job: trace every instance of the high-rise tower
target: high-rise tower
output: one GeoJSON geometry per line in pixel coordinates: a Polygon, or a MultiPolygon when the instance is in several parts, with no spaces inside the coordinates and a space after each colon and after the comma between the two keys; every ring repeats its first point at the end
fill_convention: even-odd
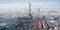
{"type": "Polygon", "coordinates": [[[31,3],[29,3],[29,16],[31,16],[31,3]]]}

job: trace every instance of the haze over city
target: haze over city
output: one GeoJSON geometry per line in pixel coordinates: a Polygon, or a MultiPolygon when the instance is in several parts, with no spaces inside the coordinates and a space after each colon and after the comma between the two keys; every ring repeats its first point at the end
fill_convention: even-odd
{"type": "Polygon", "coordinates": [[[31,11],[35,13],[38,13],[39,9],[41,11],[46,11],[44,12],[49,11],[54,10],[52,11],[56,10],[54,11],[60,11],[60,1],[59,3],[60,0],[0,0],[0,13],[8,13],[6,12],[11,13],[17,13],[15,12],[24,13],[28,13],[29,11],[29,3],[31,3],[31,11]]]}

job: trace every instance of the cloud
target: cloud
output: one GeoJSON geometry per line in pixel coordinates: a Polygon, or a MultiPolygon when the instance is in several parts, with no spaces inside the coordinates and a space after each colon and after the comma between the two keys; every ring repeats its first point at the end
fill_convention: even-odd
{"type": "Polygon", "coordinates": [[[35,3],[60,3],[60,0],[0,0],[0,3],[30,3],[28,2],[35,3]]]}

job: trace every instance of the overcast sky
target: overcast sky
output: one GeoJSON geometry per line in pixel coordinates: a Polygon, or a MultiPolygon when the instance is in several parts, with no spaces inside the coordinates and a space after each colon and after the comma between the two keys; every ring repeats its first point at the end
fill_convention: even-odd
{"type": "Polygon", "coordinates": [[[0,3],[60,3],[60,0],[0,0],[0,3]]]}

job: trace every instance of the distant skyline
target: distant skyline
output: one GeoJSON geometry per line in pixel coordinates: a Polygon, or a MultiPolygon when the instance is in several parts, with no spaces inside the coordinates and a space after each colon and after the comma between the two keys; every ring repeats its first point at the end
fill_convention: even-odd
{"type": "Polygon", "coordinates": [[[0,3],[56,3],[60,4],[60,0],[0,0],[0,3]]]}
{"type": "MultiPolygon", "coordinates": [[[[31,7],[34,12],[36,11],[36,8],[41,8],[41,10],[46,11],[53,9],[54,10],[60,10],[60,0],[0,0],[0,14],[2,12],[6,12],[13,11],[11,12],[17,11],[21,11],[21,13],[24,7],[25,9],[24,10],[27,9],[25,10],[29,9],[29,4],[27,3],[31,3],[31,7]],[[45,10],[45,8],[46,8],[46,9],[45,10]]],[[[24,12],[25,11],[23,11],[23,12],[24,12]]]]}
{"type": "MultiPolygon", "coordinates": [[[[21,11],[22,13],[22,10],[28,10],[29,8],[29,4],[25,3],[20,3],[14,4],[16,3],[12,4],[13,3],[9,4],[0,4],[0,12],[4,12],[11,11],[21,11]]],[[[41,12],[43,10],[44,11],[48,11],[52,9],[53,10],[60,10],[60,4],[45,4],[35,3],[31,3],[31,7],[32,11],[37,11],[38,8],[40,8],[41,12]]]]}

